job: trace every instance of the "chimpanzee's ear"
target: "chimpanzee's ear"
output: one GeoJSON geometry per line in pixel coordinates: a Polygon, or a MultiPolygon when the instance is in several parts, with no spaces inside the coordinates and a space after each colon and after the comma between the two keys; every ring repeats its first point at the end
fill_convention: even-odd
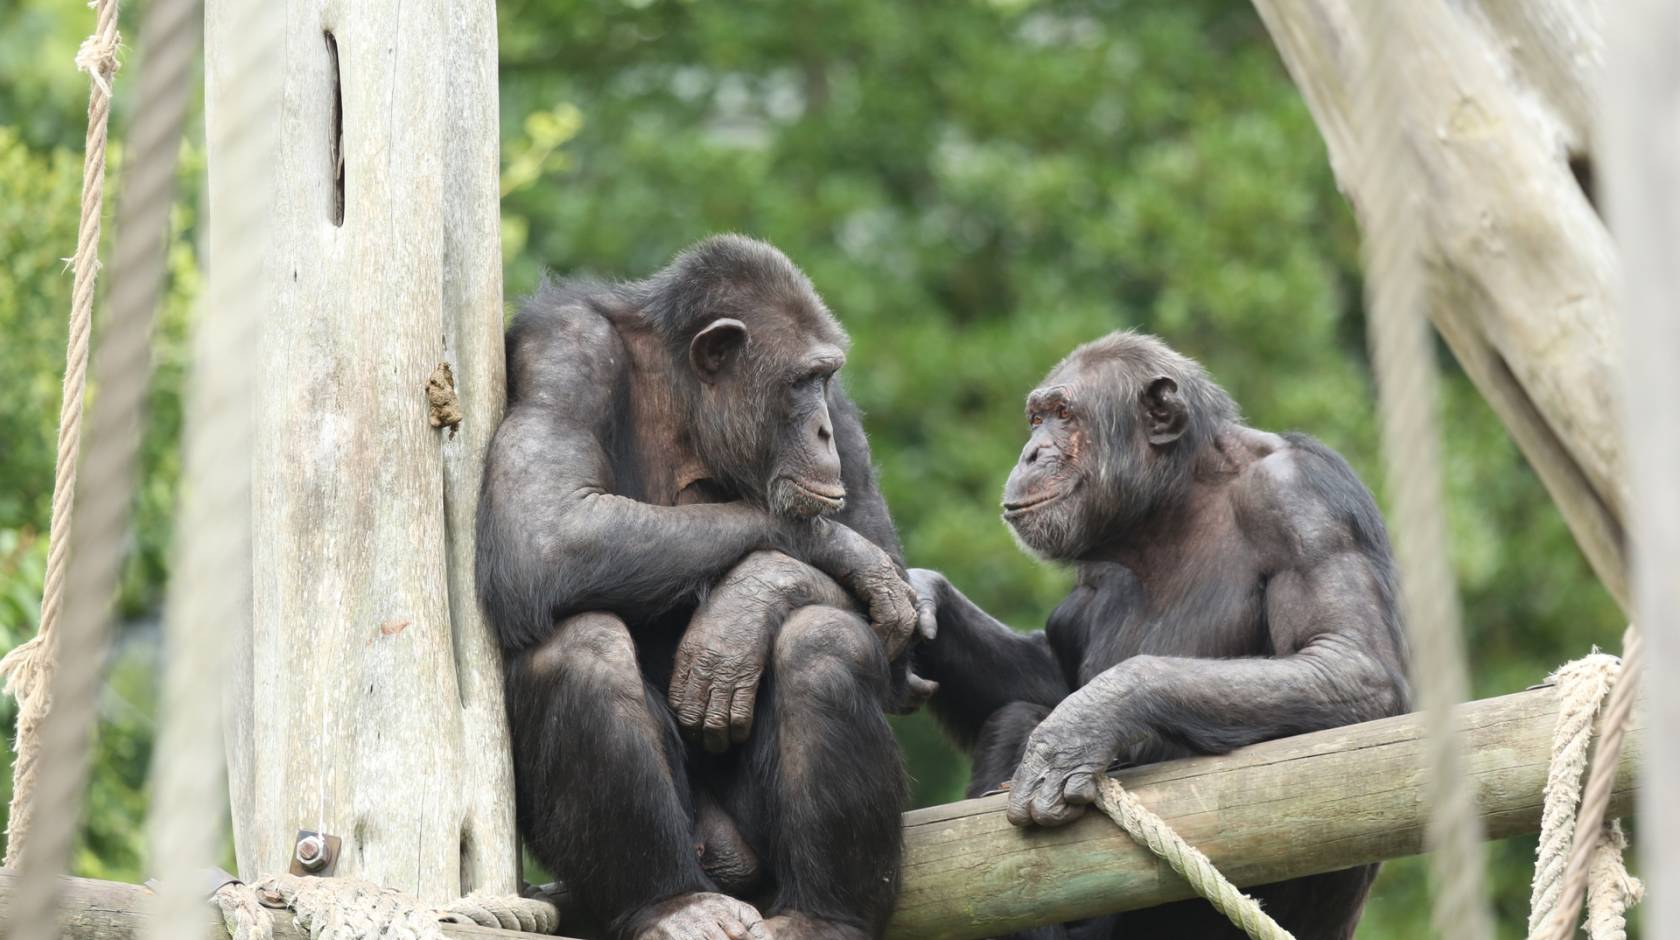
{"type": "Polygon", "coordinates": [[[711,323],[697,334],[691,342],[690,351],[691,362],[702,381],[712,383],[732,366],[747,339],[747,329],[741,321],[731,318],[720,318],[711,323]]]}
{"type": "Polygon", "coordinates": [[[1149,442],[1154,445],[1163,445],[1176,440],[1186,431],[1188,422],[1188,408],[1179,393],[1177,383],[1169,377],[1162,376],[1152,380],[1143,396],[1144,414],[1149,442]]]}

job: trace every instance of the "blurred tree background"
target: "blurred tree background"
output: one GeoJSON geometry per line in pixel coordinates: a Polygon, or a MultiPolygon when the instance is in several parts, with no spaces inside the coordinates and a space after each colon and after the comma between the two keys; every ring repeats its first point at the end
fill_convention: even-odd
{"type": "MultiPolygon", "coordinates": [[[[1251,9],[1228,0],[937,1],[831,0],[797,5],[654,0],[501,0],[504,253],[509,301],[532,288],[544,269],[640,277],[704,234],[732,229],[772,240],[805,267],[855,339],[845,381],[864,409],[882,479],[912,564],[938,568],[989,610],[1024,630],[1037,627],[1068,585],[1067,574],[1024,557],[998,519],[998,493],[1024,437],[1020,398],[1071,346],[1119,327],[1151,330],[1205,363],[1261,428],[1308,430],[1344,453],[1381,495],[1372,392],[1364,345],[1355,229],[1310,119],[1251,9]]],[[[32,634],[38,614],[70,279],[63,258],[73,252],[87,83],[70,62],[92,16],[77,0],[11,0],[0,8],[0,330],[7,356],[0,391],[0,649],[32,634]]],[[[1443,413],[1455,564],[1463,591],[1477,696],[1517,691],[1596,643],[1615,648],[1622,618],[1589,571],[1541,486],[1449,357],[1443,413]]],[[[135,881],[147,875],[139,834],[156,687],[157,633],[177,468],[182,340],[199,285],[194,247],[203,161],[199,127],[185,161],[140,504],[120,609],[125,621],[104,695],[94,788],[76,865],[81,874],[135,881]]],[[[1359,935],[1376,939],[1427,934],[1423,864],[1410,859],[1386,867],[1359,935]]],[[[958,797],[966,767],[924,716],[899,723],[921,805],[958,797]]],[[[1521,936],[1533,839],[1490,846],[1502,936],[1521,936]]],[[[126,130],[132,73],[119,73],[114,140],[126,130]]],[[[132,7],[123,16],[130,62],[146,50],[132,7]]]]}

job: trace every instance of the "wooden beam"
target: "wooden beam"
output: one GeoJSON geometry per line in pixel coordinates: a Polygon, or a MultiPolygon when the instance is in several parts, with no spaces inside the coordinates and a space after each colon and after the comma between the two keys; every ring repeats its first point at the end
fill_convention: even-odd
{"type": "MultiPolygon", "coordinates": [[[[1184,760],[1124,771],[1119,779],[1242,887],[1420,853],[1427,810],[1422,801],[1423,745],[1420,716],[1409,715],[1266,743],[1223,756],[1184,760]]],[[[996,796],[909,812],[906,816],[904,890],[888,936],[934,940],[989,937],[1032,926],[1150,906],[1191,896],[1187,884],[1106,818],[1094,813],[1061,830],[1020,830],[1003,819],[1004,797],[996,796]]],[[[1537,831],[1555,716],[1555,694],[1549,687],[1459,706],[1458,718],[1466,736],[1467,772],[1476,786],[1483,823],[1490,839],[1537,831]]],[[[1636,716],[1619,767],[1611,814],[1629,813],[1634,797],[1634,771],[1643,749],[1643,724],[1636,716]]]]}
{"type": "Polygon", "coordinates": [[[1380,181],[1360,155],[1371,120],[1396,123],[1419,170],[1420,193],[1410,210],[1419,212],[1437,288],[1429,315],[1467,374],[1502,421],[1551,495],[1594,571],[1624,609],[1629,609],[1624,523],[1627,503],[1621,440],[1617,431],[1620,353],[1612,314],[1617,258],[1608,233],[1572,174],[1571,157],[1586,163],[1590,97],[1603,63],[1599,0],[1474,0],[1468,3],[1422,0],[1391,4],[1390,14],[1412,19],[1412,33],[1433,38],[1388,61],[1373,61],[1370,42],[1349,0],[1253,0],[1321,132],[1337,179],[1365,230],[1391,222],[1375,216],[1369,193],[1380,181]],[[1391,69],[1412,91],[1393,114],[1361,114],[1355,92],[1370,69],[1391,69]]]}
{"type": "MultiPolygon", "coordinates": [[[[141,940],[153,896],[144,886],[79,878],[65,878],[62,896],[61,937],[77,940],[141,940]]],[[[558,940],[550,935],[449,924],[442,924],[443,935],[454,940],[558,940]]],[[[17,876],[11,869],[0,869],[0,923],[8,922],[17,876]]],[[[307,940],[307,934],[299,930],[284,912],[275,912],[274,940],[307,940]]],[[[226,938],[227,934],[215,909],[206,902],[203,936],[226,938]]]]}

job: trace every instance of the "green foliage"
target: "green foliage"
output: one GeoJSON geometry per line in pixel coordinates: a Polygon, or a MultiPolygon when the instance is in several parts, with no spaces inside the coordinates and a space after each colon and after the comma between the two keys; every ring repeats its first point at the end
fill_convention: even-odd
{"type": "MultiPolygon", "coordinates": [[[[545,268],[639,277],[706,233],[737,229],[776,242],[809,272],[855,340],[845,382],[866,411],[876,459],[912,564],[940,568],[986,607],[1023,629],[1037,627],[1068,586],[1067,575],[1021,554],[996,516],[1000,486],[1024,438],[1020,399],[1071,346],[1117,328],[1149,329],[1204,362],[1262,428],[1307,430],[1340,449],[1381,494],[1370,379],[1364,349],[1355,230],[1309,116],[1248,5],[1214,0],[976,0],[699,3],[668,0],[502,0],[503,239],[509,297],[529,291],[545,268]]],[[[69,281],[60,259],[73,251],[86,81],[68,63],[91,18],[73,0],[20,0],[0,11],[0,336],[7,336],[0,386],[0,636],[6,648],[34,630],[51,480],[69,281]]],[[[1614,648],[1622,619],[1591,575],[1542,489],[1475,392],[1447,359],[1443,414],[1453,541],[1478,696],[1518,690],[1595,643],[1614,648]]],[[[189,148],[146,452],[146,470],[123,604],[131,618],[157,610],[164,574],[179,422],[180,337],[198,282],[192,251],[200,150],[189,148]]],[[[149,659],[131,642],[111,679],[80,871],[132,880],[143,873],[137,838],[152,697],[149,659]]],[[[1387,866],[1360,934],[1369,938],[1428,935],[1423,863],[1411,860],[1387,866]]],[[[967,770],[924,717],[898,722],[921,804],[957,797],[967,770]]],[[[1490,847],[1503,935],[1520,935],[1532,839],[1490,847]]],[[[115,135],[121,140],[127,98],[119,97],[115,135]]]]}

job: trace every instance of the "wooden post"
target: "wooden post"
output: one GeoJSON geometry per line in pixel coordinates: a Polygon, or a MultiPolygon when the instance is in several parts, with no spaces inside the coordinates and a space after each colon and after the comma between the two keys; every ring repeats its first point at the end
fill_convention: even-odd
{"type": "MultiPolygon", "coordinates": [[[[1121,772],[1120,780],[1240,886],[1256,885],[1420,853],[1429,810],[1423,796],[1424,738],[1422,716],[1413,714],[1256,745],[1226,756],[1191,758],[1121,772]]],[[[1156,856],[1131,841],[1114,823],[1094,811],[1064,829],[1018,829],[1004,820],[1002,795],[913,811],[906,815],[904,889],[888,933],[894,940],[955,940],[997,936],[1038,925],[1151,906],[1193,896],[1187,884],[1156,856]]],[[[1557,706],[1554,689],[1544,688],[1459,706],[1457,720],[1465,735],[1466,773],[1475,787],[1483,828],[1490,839],[1537,831],[1557,706]]],[[[1635,771],[1647,742],[1637,718],[1625,740],[1612,797],[1611,816],[1626,814],[1635,799],[1635,771]]]]}
{"type": "Polygon", "coordinates": [[[1372,121],[1393,122],[1419,164],[1426,260],[1436,276],[1437,291],[1429,313],[1436,327],[1546,486],[1595,572],[1624,609],[1629,608],[1623,525],[1628,504],[1621,442],[1613,416],[1618,412],[1620,350],[1612,310],[1617,258],[1607,231],[1571,171],[1589,166],[1590,100],[1604,61],[1599,0],[1414,0],[1384,4],[1390,16],[1409,19],[1408,34],[1432,37],[1387,62],[1372,59],[1372,42],[1349,0],[1253,0],[1327,143],[1335,175],[1365,229],[1389,224],[1374,215],[1369,193],[1378,182],[1358,157],[1372,121]],[[1412,90],[1395,113],[1359,114],[1355,93],[1367,69],[1393,69],[1396,83],[1412,90]]]}
{"type": "MultiPolygon", "coordinates": [[[[246,878],[287,870],[297,830],[322,828],[344,840],[336,874],[359,876],[436,903],[476,889],[513,894],[518,874],[509,749],[496,648],[476,605],[472,572],[473,522],[482,458],[504,400],[498,197],[498,116],[495,8],[488,0],[403,3],[398,0],[284,0],[283,37],[272,72],[282,83],[276,113],[275,194],[266,226],[247,234],[266,246],[267,268],[249,288],[263,297],[263,336],[249,354],[257,379],[253,480],[253,629],[241,641],[228,733],[230,786],[239,869],[246,878]],[[441,362],[450,365],[462,419],[458,428],[432,426],[426,386],[441,362]]],[[[221,55],[237,41],[229,8],[249,0],[211,0],[207,14],[207,97],[217,100],[221,55]]]]}
{"type": "Polygon", "coordinates": [[[1651,740],[1637,832],[1648,908],[1641,919],[1645,935],[1656,940],[1680,940],[1680,808],[1672,797],[1680,791],[1680,739],[1671,731],[1680,725],[1680,690],[1671,679],[1680,663],[1680,472],[1680,318],[1675,311],[1680,292],[1680,149],[1674,132],[1680,115],[1680,9],[1674,2],[1634,1],[1612,5],[1601,125],[1608,213],[1624,262],[1623,321],[1626,340],[1625,421],[1633,497],[1640,509],[1632,518],[1636,620],[1643,632],[1646,719],[1653,728],[1672,729],[1651,740]]]}

